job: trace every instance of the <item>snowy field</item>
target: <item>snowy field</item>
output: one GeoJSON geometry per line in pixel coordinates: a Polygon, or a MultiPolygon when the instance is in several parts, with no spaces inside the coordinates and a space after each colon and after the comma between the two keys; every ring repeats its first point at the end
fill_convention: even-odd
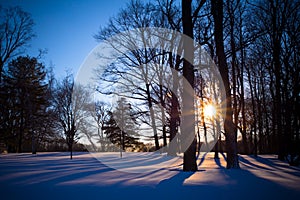
{"type": "MultiPolygon", "coordinates": [[[[220,154],[220,160],[215,160],[212,153],[207,154],[199,160],[199,169],[196,173],[188,172],[182,172],[181,159],[173,160],[170,164],[169,159],[162,158],[164,161],[154,169],[148,170],[144,173],[130,173],[114,169],[100,162],[88,153],[76,153],[71,161],[68,153],[38,153],[37,155],[25,154],[14,154],[0,155],[0,200],[21,199],[62,199],[66,200],[71,199],[81,199],[85,200],[90,199],[119,199],[123,200],[130,199],[157,199],[155,200],[165,199],[241,199],[239,200],[250,199],[254,200],[261,199],[300,199],[300,167],[289,167],[288,164],[278,161],[274,155],[262,156],[255,158],[251,156],[240,156],[240,170],[226,170],[224,157],[220,154]]],[[[138,160],[135,156],[131,156],[126,162],[127,164],[138,160]]],[[[150,160],[155,158],[149,156],[150,160]]],[[[142,167],[143,166],[139,166],[139,171],[142,167]]]]}

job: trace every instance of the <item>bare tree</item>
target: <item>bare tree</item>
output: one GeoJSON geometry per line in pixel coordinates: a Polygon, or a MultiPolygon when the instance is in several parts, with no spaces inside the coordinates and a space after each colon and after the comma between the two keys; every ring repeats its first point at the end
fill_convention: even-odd
{"type": "MultiPolygon", "coordinates": [[[[183,165],[183,171],[197,171],[196,156],[196,145],[197,143],[194,130],[195,123],[194,108],[194,96],[191,96],[188,92],[184,90],[182,98],[183,98],[183,110],[187,111],[187,113],[194,113],[186,116],[184,112],[182,118],[183,123],[189,123],[187,124],[193,128],[189,129],[194,131],[187,134],[194,135],[194,139],[193,139],[191,144],[188,149],[184,152],[183,165]]],[[[186,40],[183,45],[184,53],[184,57],[188,59],[183,61],[183,75],[191,86],[194,87],[194,67],[190,64],[188,60],[194,60],[192,44],[186,40]]],[[[188,0],[182,0],[182,14],[183,34],[185,34],[191,38],[193,38],[192,12],[191,4],[192,0],[186,1],[188,0]]]]}
{"type": "Polygon", "coordinates": [[[107,149],[105,149],[108,143],[108,138],[105,137],[103,129],[105,124],[107,120],[108,121],[109,116],[108,112],[109,113],[111,109],[105,102],[101,101],[97,101],[95,104],[95,110],[92,114],[97,124],[97,136],[98,141],[97,141],[100,145],[100,151],[104,151],[107,149]]]}
{"type": "Polygon", "coordinates": [[[56,87],[55,101],[54,105],[56,109],[57,119],[64,136],[70,152],[70,157],[72,160],[73,152],[73,146],[78,140],[80,138],[79,133],[83,130],[85,123],[84,119],[89,115],[89,111],[88,107],[90,102],[89,93],[82,86],[74,84],[73,75],[67,75],[62,82],[58,84],[57,89],[56,87]]]}
{"type": "Polygon", "coordinates": [[[34,23],[29,13],[25,12],[20,7],[2,8],[0,5],[0,80],[1,82],[1,77],[4,65],[12,58],[20,54],[23,47],[35,36],[33,32],[33,27],[34,23]]]}
{"type": "MultiPolygon", "coordinates": [[[[131,49],[137,45],[136,36],[122,33],[119,41],[114,41],[110,44],[114,50],[121,54],[119,61],[121,65],[116,64],[105,70],[105,77],[97,77],[104,81],[110,83],[110,86],[117,87],[121,87],[122,94],[120,90],[112,92],[111,87],[106,88],[111,90],[106,92],[103,90],[99,91],[102,93],[111,93],[124,96],[124,97],[146,102],[149,113],[149,124],[153,131],[153,136],[156,150],[159,150],[159,137],[156,119],[157,115],[154,110],[154,104],[159,101],[163,104],[162,93],[160,92],[163,90],[162,85],[163,80],[160,77],[158,73],[163,71],[155,70],[155,65],[153,61],[157,54],[161,54],[162,53],[149,48],[147,38],[151,33],[147,32],[146,29],[136,33],[140,40],[140,44],[142,44],[144,48],[135,49],[131,49]],[[157,101],[153,97],[155,85],[159,85],[161,91],[156,93],[158,97],[157,101]],[[120,86],[123,82],[119,80],[125,81],[127,83],[120,86]],[[123,52],[119,50],[120,45],[123,49],[123,52]]],[[[110,20],[109,24],[106,28],[102,28],[95,38],[99,40],[104,40],[121,31],[128,31],[137,28],[145,28],[156,25],[157,20],[152,20],[157,13],[157,11],[152,3],[144,3],[140,1],[131,1],[127,8],[120,11],[118,15],[110,20]]],[[[165,130],[162,130],[164,136],[163,137],[166,144],[165,130]]],[[[165,115],[161,117],[162,121],[165,119],[165,115]]],[[[160,114],[164,115],[164,111],[160,114]]],[[[163,121],[162,126],[164,125],[163,121]]]]}
{"type": "Polygon", "coordinates": [[[299,128],[296,127],[299,121],[299,113],[293,112],[298,104],[298,98],[295,91],[299,91],[299,84],[294,85],[299,79],[299,66],[298,68],[299,59],[299,44],[299,14],[300,1],[270,0],[269,1],[247,2],[252,9],[253,15],[253,19],[257,21],[256,28],[263,30],[263,35],[259,37],[255,44],[256,49],[259,49],[258,54],[253,51],[255,63],[255,67],[259,72],[257,78],[258,85],[256,93],[256,107],[258,113],[270,112],[270,117],[265,116],[263,119],[260,115],[257,120],[259,141],[258,147],[260,151],[264,151],[267,142],[266,137],[271,141],[272,151],[277,153],[280,160],[285,160],[289,157],[295,157],[295,154],[299,154],[300,150],[294,147],[299,145],[299,128]],[[270,120],[271,128],[267,127],[270,120]],[[269,95],[265,95],[266,91],[269,95]]]}
{"type": "Polygon", "coordinates": [[[214,20],[214,33],[216,48],[216,53],[218,60],[218,66],[221,74],[225,89],[226,97],[226,113],[225,118],[224,127],[226,138],[227,162],[227,168],[239,168],[238,158],[237,151],[237,146],[236,135],[234,131],[234,127],[232,115],[232,107],[231,92],[229,78],[229,72],[226,60],[224,49],[223,22],[223,0],[211,0],[211,8],[214,20]]]}

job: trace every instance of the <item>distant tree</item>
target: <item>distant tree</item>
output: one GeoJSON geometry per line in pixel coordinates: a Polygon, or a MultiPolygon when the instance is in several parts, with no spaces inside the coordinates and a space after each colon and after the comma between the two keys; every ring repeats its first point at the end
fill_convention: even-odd
{"type": "Polygon", "coordinates": [[[48,85],[47,86],[47,91],[46,95],[47,103],[48,104],[45,108],[43,113],[44,113],[43,118],[41,118],[41,127],[39,132],[42,133],[40,138],[41,142],[39,144],[39,148],[42,145],[51,143],[59,138],[61,138],[62,137],[57,134],[57,121],[55,110],[55,106],[54,108],[55,102],[54,96],[55,92],[56,81],[53,70],[50,66],[47,71],[47,75],[46,80],[48,85]]]}
{"type": "MultiPolygon", "coordinates": [[[[102,152],[107,151],[110,146],[111,146],[109,140],[104,133],[104,129],[105,124],[109,118],[109,116],[110,108],[106,102],[100,101],[93,102],[91,98],[87,98],[83,101],[85,101],[83,108],[80,109],[80,113],[82,114],[82,120],[80,120],[80,123],[78,128],[79,134],[87,139],[89,143],[88,147],[90,151],[98,151],[102,152]]],[[[88,89],[83,89],[82,92],[85,96],[91,96],[92,92],[88,89]]]]}
{"type": "Polygon", "coordinates": [[[74,80],[72,75],[67,75],[62,81],[62,82],[57,85],[55,94],[54,95],[54,105],[57,118],[58,125],[60,130],[62,130],[66,143],[70,152],[70,158],[73,159],[73,147],[80,137],[79,134],[83,127],[84,119],[86,117],[89,110],[86,108],[89,104],[89,99],[90,99],[89,95],[83,87],[79,85],[74,85],[74,80]]]}
{"type": "Polygon", "coordinates": [[[109,119],[105,122],[104,128],[104,132],[112,143],[118,145],[122,151],[123,151],[127,150],[125,149],[129,147],[135,148],[135,145],[139,144],[136,131],[137,129],[137,124],[135,123],[135,119],[132,110],[131,105],[127,102],[126,102],[125,98],[121,98],[117,103],[117,104],[113,112],[108,112],[109,119]]]}
{"type": "Polygon", "coordinates": [[[61,83],[59,83],[56,89],[55,100],[56,116],[57,114],[58,123],[60,127],[63,131],[67,145],[68,145],[68,149],[70,152],[70,157],[72,160],[72,151],[73,145],[75,142],[77,134],[77,128],[75,124],[75,117],[74,108],[72,102],[72,93],[74,88],[74,84],[73,77],[69,75],[65,77],[61,83]]]}
{"type": "MultiPolygon", "coordinates": [[[[44,124],[43,121],[46,116],[45,112],[49,104],[47,97],[48,89],[46,78],[46,71],[43,64],[39,63],[37,59],[28,56],[26,57],[19,57],[11,62],[8,66],[7,70],[4,74],[1,91],[1,124],[2,134],[6,132],[6,137],[7,141],[14,141],[18,140],[16,148],[17,152],[22,152],[22,147],[25,140],[31,140],[32,148],[32,153],[36,153],[36,144],[38,140],[38,136],[41,134],[41,130],[44,124]]],[[[15,145],[15,142],[12,143],[15,145]]]]}
{"type": "Polygon", "coordinates": [[[109,115],[110,109],[106,103],[102,101],[98,101],[95,103],[95,107],[94,118],[96,120],[97,124],[97,128],[98,142],[100,145],[100,151],[105,151],[105,149],[108,144],[108,138],[105,136],[103,128],[104,128],[106,122],[109,118],[109,115]]]}
{"type": "Polygon", "coordinates": [[[16,56],[20,53],[22,49],[34,36],[33,29],[34,23],[32,19],[30,14],[24,11],[19,7],[4,8],[0,6],[0,83],[1,81],[1,77],[3,72],[3,68],[6,63],[12,58],[16,56]]]}
{"type": "MultiPolygon", "coordinates": [[[[144,107],[145,109],[140,112],[150,119],[145,121],[152,128],[155,147],[157,151],[160,147],[159,141],[160,137],[159,130],[159,126],[156,119],[157,115],[161,115],[162,127],[162,137],[165,146],[167,142],[166,129],[165,125],[166,117],[163,109],[159,113],[154,111],[155,104],[159,103],[164,104],[163,99],[165,95],[162,83],[168,80],[163,80],[163,76],[158,73],[164,73],[166,69],[160,66],[159,71],[154,64],[158,62],[162,63],[164,59],[157,56],[163,53],[157,49],[149,48],[148,42],[145,42],[143,48],[133,50],[132,47],[137,44],[135,38],[132,34],[124,34],[121,40],[113,42],[112,46],[116,51],[122,55],[119,59],[121,65],[116,64],[112,67],[106,69],[104,78],[100,77],[103,81],[108,82],[110,86],[106,88],[107,93],[116,93],[120,96],[120,93],[113,90],[120,81],[118,80],[124,80],[128,83],[122,87],[122,95],[141,102],[145,102],[148,108],[144,107]],[[117,47],[119,44],[129,51],[121,52],[117,47]],[[154,89],[158,84],[157,91],[154,89]],[[146,108],[148,112],[144,112],[146,108]]],[[[165,21],[152,2],[145,2],[138,0],[133,0],[123,9],[115,17],[111,18],[107,27],[101,29],[96,36],[96,40],[104,40],[121,31],[129,31],[133,29],[140,28],[156,27],[163,26],[165,21]]],[[[146,41],[149,33],[147,30],[137,32],[137,36],[146,41]]],[[[99,92],[105,93],[105,89],[99,92]]]]}

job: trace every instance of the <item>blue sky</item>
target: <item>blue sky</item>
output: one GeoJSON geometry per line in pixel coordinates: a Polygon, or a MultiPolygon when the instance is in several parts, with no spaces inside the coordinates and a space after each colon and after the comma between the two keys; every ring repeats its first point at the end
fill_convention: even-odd
{"type": "Polygon", "coordinates": [[[118,13],[119,9],[125,6],[128,0],[111,0],[107,1],[99,0],[0,0],[0,5],[5,6],[14,6],[18,5],[31,14],[35,24],[34,29],[37,37],[32,40],[28,49],[28,54],[32,56],[38,55],[38,49],[47,49],[48,53],[44,57],[43,61],[48,66],[52,64],[57,78],[63,78],[66,74],[66,70],[71,71],[76,75],[77,71],[87,55],[97,44],[97,43],[93,36],[98,31],[100,26],[105,26],[109,18],[110,17],[118,13]]]}

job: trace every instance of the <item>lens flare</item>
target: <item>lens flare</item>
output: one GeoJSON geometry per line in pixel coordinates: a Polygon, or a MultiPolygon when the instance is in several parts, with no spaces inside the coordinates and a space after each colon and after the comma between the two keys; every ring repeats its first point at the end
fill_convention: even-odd
{"type": "Polygon", "coordinates": [[[213,105],[209,104],[210,105],[206,105],[204,108],[204,114],[206,117],[210,117],[210,118],[216,115],[216,109],[213,105]]]}

